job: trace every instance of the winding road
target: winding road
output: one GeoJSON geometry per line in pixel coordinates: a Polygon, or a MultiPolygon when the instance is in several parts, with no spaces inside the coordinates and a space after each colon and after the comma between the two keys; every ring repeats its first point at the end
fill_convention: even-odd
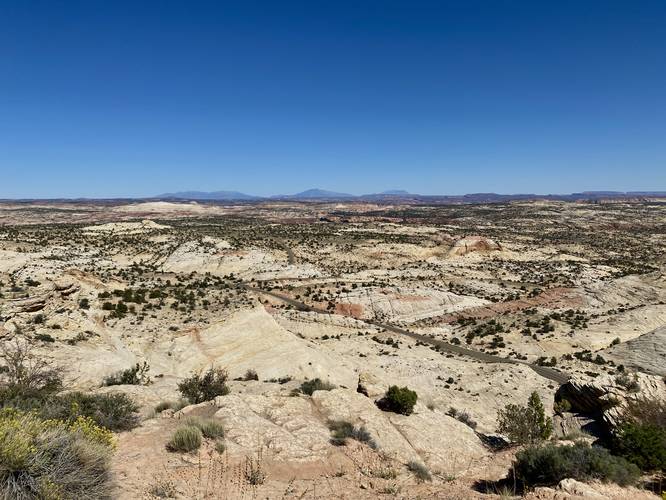
{"type": "MultiPolygon", "coordinates": [[[[442,341],[389,324],[373,320],[359,320],[397,334],[403,335],[437,347],[442,351],[469,357],[482,362],[489,363],[521,364],[528,366],[540,376],[560,384],[566,383],[570,377],[567,373],[547,367],[511,358],[494,355],[442,341]]],[[[267,295],[293,306],[298,310],[323,314],[334,314],[324,309],[314,307],[282,294],[261,289],[242,282],[234,285],[251,292],[267,295]]]]}

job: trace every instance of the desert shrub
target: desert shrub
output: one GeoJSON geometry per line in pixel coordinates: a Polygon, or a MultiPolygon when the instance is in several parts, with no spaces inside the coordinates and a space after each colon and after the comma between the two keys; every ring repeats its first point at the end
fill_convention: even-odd
{"type": "Polygon", "coordinates": [[[556,401],[554,404],[554,410],[556,414],[561,415],[566,412],[567,412],[571,411],[572,407],[571,403],[566,399],[561,399],[560,401],[556,401]]]}
{"type": "Polygon", "coordinates": [[[121,319],[125,317],[125,316],[129,310],[128,306],[123,302],[121,301],[115,305],[115,310],[113,310],[110,316],[112,318],[117,318],[121,319]]]}
{"type": "Polygon", "coordinates": [[[138,363],[134,366],[105,377],[103,385],[107,386],[122,385],[146,385],[150,383],[150,378],[148,374],[150,367],[145,360],[142,364],[138,363]]]}
{"type": "Polygon", "coordinates": [[[286,376],[278,378],[273,378],[266,380],[266,382],[273,383],[277,383],[282,385],[287,383],[291,381],[293,377],[289,376],[286,376]]]}
{"type": "Polygon", "coordinates": [[[523,407],[518,405],[510,404],[498,412],[498,431],[506,436],[512,441],[516,443],[523,444],[533,443],[548,439],[552,433],[552,420],[546,417],[543,405],[537,393],[533,391],[528,401],[527,406],[523,407]]]}
{"type": "Polygon", "coordinates": [[[215,443],[215,451],[220,454],[223,454],[226,450],[226,446],[225,442],[221,439],[217,439],[215,443]]]}
{"type": "Polygon", "coordinates": [[[415,461],[410,461],[407,465],[408,470],[409,470],[421,481],[431,481],[432,477],[430,472],[425,465],[419,462],[415,461]]]}
{"type": "Polygon", "coordinates": [[[457,419],[461,422],[465,424],[472,429],[476,429],[477,425],[478,425],[476,421],[472,418],[470,414],[465,411],[463,411],[458,414],[457,419]]]}
{"type": "Polygon", "coordinates": [[[347,439],[353,439],[360,442],[368,444],[372,449],[376,449],[377,445],[370,434],[364,426],[357,427],[346,421],[329,421],[328,426],[332,433],[331,443],[337,446],[345,446],[347,443],[347,439]]]}
{"type": "Polygon", "coordinates": [[[313,379],[305,381],[300,385],[300,391],[305,394],[310,396],[316,391],[320,390],[324,390],[328,391],[336,388],[336,386],[327,382],[323,381],[318,378],[313,379]]]}
{"type": "Polygon", "coordinates": [[[215,397],[225,395],[229,393],[229,389],[226,383],[228,378],[228,374],[226,370],[219,368],[211,368],[203,374],[195,374],[178,384],[178,389],[184,398],[186,398],[191,404],[196,404],[214,399],[215,397]]]}
{"type": "Polygon", "coordinates": [[[178,428],[174,433],[166,446],[168,451],[177,452],[190,452],[199,449],[202,443],[202,433],[200,429],[191,425],[187,425],[178,428]]]}
{"type": "Polygon", "coordinates": [[[72,392],[64,394],[57,394],[62,388],[62,371],[32,353],[31,349],[25,344],[16,344],[3,347],[0,351],[0,359],[4,359],[5,369],[2,374],[2,383],[0,387],[0,407],[29,411],[42,419],[53,419],[70,422],[74,422],[81,417],[90,418],[97,425],[114,431],[131,429],[138,424],[138,406],[125,394],[120,393],[110,394],[86,394],[79,392],[72,392]]]}
{"type": "Polygon", "coordinates": [[[380,409],[384,411],[389,411],[405,415],[409,415],[413,412],[413,408],[417,401],[417,393],[405,387],[400,388],[394,385],[389,388],[384,397],[379,401],[377,403],[380,409]]]}
{"type": "Polygon", "coordinates": [[[642,470],[650,471],[655,470],[666,470],[666,429],[649,424],[627,423],[621,426],[618,433],[613,442],[613,451],[636,465],[642,470]]]}
{"type": "Polygon", "coordinates": [[[148,493],[153,496],[159,498],[177,498],[178,490],[175,483],[172,479],[165,477],[160,477],[155,479],[154,483],[153,483],[148,490],[148,493]]]}
{"type": "Polygon", "coordinates": [[[44,359],[34,354],[30,346],[25,342],[17,341],[9,344],[3,344],[0,348],[0,359],[3,363],[0,382],[1,399],[16,397],[40,397],[57,392],[62,388],[62,370],[52,365],[44,359]]]}
{"type": "Polygon", "coordinates": [[[190,417],[185,422],[185,426],[192,426],[198,428],[205,438],[214,439],[219,438],[224,436],[224,428],[222,424],[219,420],[208,418],[190,417]]]}
{"type": "Polygon", "coordinates": [[[156,413],[160,413],[168,409],[169,409],[173,408],[174,402],[170,401],[162,401],[155,406],[154,410],[156,413]]]}
{"type": "Polygon", "coordinates": [[[471,416],[468,412],[464,411],[460,411],[453,407],[452,406],[446,414],[450,416],[465,424],[472,429],[476,429],[477,423],[471,416]]]}
{"type": "Polygon", "coordinates": [[[666,401],[654,399],[649,399],[643,398],[628,401],[627,405],[624,412],[623,417],[623,422],[633,422],[652,425],[666,429],[666,401]]]}
{"type": "Polygon", "coordinates": [[[113,431],[120,431],[129,430],[137,426],[139,422],[138,407],[126,393],[86,394],[79,392],[72,392],[50,398],[40,407],[40,416],[49,419],[56,419],[72,421],[81,416],[91,418],[97,425],[113,431]]]}
{"type": "Polygon", "coordinates": [[[619,427],[617,432],[612,441],[612,448],[614,452],[635,464],[640,468],[647,471],[658,470],[666,470],[666,402],[655,400],[641,399],[629,402],[623,416],[623,420],[619,427]]]}
{"type": "Polygon", "coordinates": [[[154,409],[156,413],[160,413],[168,409],[173,409],[174,411],[178,411],[183,408],[189,404],[185,399],[180,399],[177,401],[164,401],[157,404],[154,409]]]}
{"type": "Polygon", "coordinates": [[[55,342],[55,340],[50,334],[40,333],[35,335],[35,339],[43,342],[47,342],[51,343],[55,342]]]}
{"type": "Polygon", "coordinates": [[[639,476],[638,467],[623,458],[611,455],[605,448],[593,447],[583,442],[578,442],[571,446],[559,446],[550,444],[531,446],[519,452],[513,465],[516,478],[526,486],[548,486],[558,484],[562,479],[569,478],[586,481],[594,479],[609,482],[613,482],[623,486],[635,483],[639,476]]]}
{"type": "Polygon", "coordinates": [[[257,458],[247,456],[245,459],[244,470],[244,477],[247,483],[254,486],[263,484],[267,476],[263,467],[263,458],[260,451],[257,458]]]}
{"type": "Polygon", "coordinates": [[[252,369],[248,369],[243,377],[244,382],[245,381],[250,381],[254,380],[255,381],[260,380],[256,371],[252,369]]]}
{"type": "Polygon", "coordinates": [[[640,391],[640,385],[636,374],[631,375],[625,372],[622,372],[617,375],[615,379],[616,383],[624,387],[628,392],[634,393],[640,391]]]}
{"type": "Polygon", "coordinates": [[[28,396],[24,394],[5,393],[0,393],[0,402],[3,407],[18,409],[31,412],[43,419],[55,419],[69,421],[73,421],[80,417],[89,417],[98,425],[114,431],[130,430],[138,425],[139,421],[137,406],[128,395],[123,393],[101,394],[87,394],[79,392],[73,392],[62,394],[34,393],[28,396]]]}
{"type": "Polygon", "coordinates": [[[110,460],[113,449],[112,435],[89,420],[82,417],[71,423],[41,420],[35,416],[11,409],[4,409],[0,414],[0,497],[9,499],[52,498],[100,499],[111,498],[112,488],[110,468],[110,460]]]}

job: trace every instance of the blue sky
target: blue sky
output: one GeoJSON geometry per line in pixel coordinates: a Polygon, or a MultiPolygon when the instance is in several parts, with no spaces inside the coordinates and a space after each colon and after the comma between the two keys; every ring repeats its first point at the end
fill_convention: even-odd
{"type": "Polygon", "coordinates": [[[398,188],[425,194],[455,194],[473,192],[524,192],[557,193],[587,190],[666,190],[666,1],[447,1],[223,2],[173,1],[137,2],[1,0],[0,5],[0,197],[148,196],[174,190],[236,190],[260,195],[295,192],[314,187],[359,194],[398,188]]]}

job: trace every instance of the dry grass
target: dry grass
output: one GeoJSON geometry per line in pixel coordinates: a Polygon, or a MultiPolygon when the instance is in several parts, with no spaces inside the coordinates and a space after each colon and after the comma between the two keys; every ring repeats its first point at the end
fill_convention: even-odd
{"type": "Polygon", "coordinates": [[[166,446],[167,450],[174,452],[191,452],[199,449],[202,443],[202,433],[200,429],[191,425],[187,425],[180,427],[176,430],[166,446]]]}
{"type": "Polygon", "coordinates": [[[147,493],[156,497],[156,491],[171,493],[176,492],[183,497],[200,500],[217,499],[228,499],[241,500],[258,498],[258,489],[264,482],[267,477],[265,470],[263,453],[261,449],[255,456],[232,462],[227,451],[218,452],[211,450],[207,453],[199,452],[197,465],[175,469],[169,476],[169,481],[165,481],[163,476],[157,477],[147,493]]]}

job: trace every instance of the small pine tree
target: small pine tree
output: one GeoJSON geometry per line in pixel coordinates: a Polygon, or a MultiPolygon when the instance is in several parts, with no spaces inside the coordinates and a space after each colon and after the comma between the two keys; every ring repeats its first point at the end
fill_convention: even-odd
{"type": "Polygon", "coordinates": [[[544,407],[538,394],[534,391],[530,396],[528,400],[527,406],[522,406],[510,404],[498,412],[498,431],[508,437],[512,441],[519,444],[524,444],[533,443],[549,439],[552,434],[553,427],[551,418],[546,417],[544,407]]]}
{"type": "Polygon", "coordinates": [[[546,440],[551,437],[553,430],[552,420],[550,417],[546,418],[543,404],[537,392],[532,392],[528,401],[528,410],[532,417],[536,423],[537,434],[540,440],[546,440]]]}

